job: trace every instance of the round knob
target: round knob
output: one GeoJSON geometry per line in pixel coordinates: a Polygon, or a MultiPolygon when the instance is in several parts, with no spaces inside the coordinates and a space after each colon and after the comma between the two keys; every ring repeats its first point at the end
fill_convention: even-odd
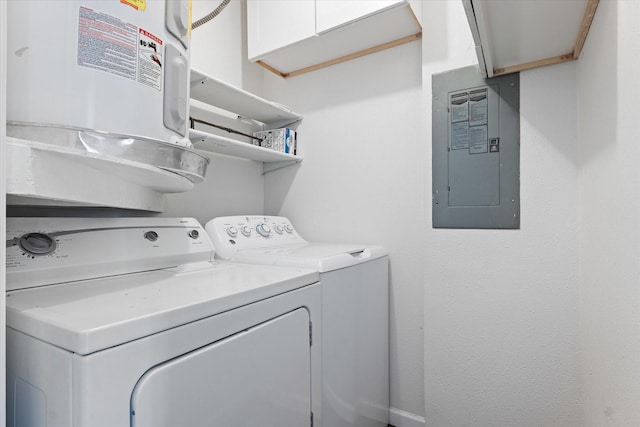
{"type": "Polygon", "coordinates": [[[245,225],[246,226],[242,226],[241,229],[242,234],[248,237],[251,235],[251,229],[250,227],[245,225]]]}
{"type": "Polygon", "coordinates": [[[227,233],[230,237],[234,238],[237,236],[238,232],[238,230],[234,227],[228,227],[226,231],[227,231],[227,233]]]}
{"type": "Polygon", "coordinates": [[[283,232],[283,227],[280,225],[278,224],[274,226],[275,230],[278,234],[282,234],[283,232]]]}
{"type": "Polygon", "coordinates": [[[36,255],[45,255],[53,252],[56,248],[56,241],[49,235],[42,233],[28,233],[23,235],[19,239],[18,244],[25,252],[36,255]]]}
{"type": "Polygon", "coordinates": [[[198,230],[194,229],[190,231],[189,230],[188,236],[193,239],[197,239],[199,238],[199,234],[198,230]]]}
{"type": "Polygon", "coordinates": [[[284,227],[286,232],[290,234],[293,232],[293,228],[290,224],[286,224],[288,225],[284,225],[286,226],[284,227]]]}
{"type": "Polygon", "coordinates": [[[256,228],[259,234],[263,236],[263,237],[267,237],[269,236],[271,232],[271,228],[266,224],[262,223],[264,224],[259,224],[256,228]]]}
{"type": "Polygon", "coordinates": [[[158,238],[159,237],[156,231],[149,231],[144,234],[144,238],[152,242],[155,242],[158,238]]]}

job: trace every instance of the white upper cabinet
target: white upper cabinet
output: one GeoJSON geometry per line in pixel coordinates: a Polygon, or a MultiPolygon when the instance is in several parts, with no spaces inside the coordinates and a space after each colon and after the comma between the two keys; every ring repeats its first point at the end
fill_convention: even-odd
{"type": "Polygon", "coordinates": [[[248,47],[248,57],[251,59],[304,39],[315,36],[315,0],[268,0],[248,0],[247,7],[248,47]]]}
{"type": "Polygon", "coordinates": [[[419,20],[422,5],[420,1],[411,2],[407,0],[376,1],[362,0],[287,0],[279,1],[247,0],[248,55],[250,60],[283,77],[291,77],[422,38],[422,28],[419,20]]]}
{"type": "Polygon", "coordinates": [[[359,19],[380,11],[388,7],[401,3],[395,0],[387,1],[340,0],[316,0],[316,29],[317,33],[321,33],[339,26],[359,19]]]}

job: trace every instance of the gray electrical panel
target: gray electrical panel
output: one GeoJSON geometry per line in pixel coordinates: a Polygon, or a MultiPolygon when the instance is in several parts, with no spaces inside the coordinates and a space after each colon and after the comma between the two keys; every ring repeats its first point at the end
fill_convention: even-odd
{"type": "Polygon", "coordinates": [[[518,229],[520,224],[519,168],[519,73],[485,79],[474,66],[432,75],[433,102],[432,121],[433,228],[469,228],[518,229]]]}

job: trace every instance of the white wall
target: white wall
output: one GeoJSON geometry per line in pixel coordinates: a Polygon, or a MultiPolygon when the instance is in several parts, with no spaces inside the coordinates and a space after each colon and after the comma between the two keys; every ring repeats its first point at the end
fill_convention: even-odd
{"type": "Polygon", "coordinates": [[[638,125],[640,117],[640,85],[637,80],[640,73],[640,27],[640,1],[600,1],[582,57],[578,63],[578,126],[581,151],[581,287],[581,329],[583,360],[582,375],[586,426],[640,426],[640,365],[638,358],[640,351],[640,231],[638,226],[640,207],[640,144],[638,138],[638,125]]]}
{"type": "MultiPolygon", "coordinates": [[[[239,0],[232,0],[218,16],[211,21],[193,30],[191,48],[191,63],[192,67],[205,72],[228,83],[252,92],[260,93],[261,89],[261,67],[249,62],[247,58],[246,33],[246,21],[244,17],[247,2],[239,0]]],[[[220,4],[220,0],[192,0],[192,16],[195,21],[205,16],[216,8],[220,4]]]]}
{"type": "Polygon", "coordinates": [[[265,213],[288,215],[312,240],[363,241],[384,244],[391,252],[391,403],[394,408],[420,416],[425,415],[428,426],[560,425],[577,427],[581,421],[578,313],[578,185],[575,66],[571,64],[521,74],[521,173],[522,227],[519,231],[431,230],[430,190],[431,178],[431,74],[476,63],[472,41],[461,3],[449,1],[423,2],[422,78],[416,68],[419,42],[288,80],[265,75],[265,95],[293,107],[305,116],[300,129],[303,163],[297,168],[289,168],[266,176],[265,213]]]}
{"type": "MultiPolygon", "coordinates": [[[[192,30],[191,51],[191,67],[206,72],[230,84],[242,87],[242,71],[243,59],[242,55],[243,37],[240,30],[241,14],[241,1],[232,1],[218,16],[211,21],[197,28],[192,30]]],[[[192,17],[193,21],[199,20],[215,9],[221,2],[214,0],[194,0],[192,4],[192,17]]]]}
{"type": "MultiPolygon", "coordinates": [[[[210,153],[211,162],[209,166],[205,182],[196,185],[195,189],[189,192],[166,196],[163,216],[187,216],[194,217],[203,223],[216,216],[243,214],[261,214],[264,208],[264,182],[261,163],[210,153]]],[[[192,67],[240,88],[260,93],[262,80],[261,68],[248,62],[246,52],[246,37],[244,13],[245,2],[234,0],[213,20],[194,30],[192,34],[191,57],[192,67]]],[[[220,0],[193,0],[193,17],[194,21],[203,17],[220,5],[220,0]]]]}
{"type": "MultiPolygon", "coordinates": [[[[436,230],[431,228],[431,210],[425,216],[425,377],[427,426],[441,427],[478,426],[581,426],[578,311],[579,292],[578,275],[578,151],[576,123],[575,63],[520,73],[521,138],[521,230],[436,230]]],[[[425,2],[425,31],[423,56],[424,98],[431,99],[431,74],[474,63],[472,41],[461,2],[425,2]]],[[[426,105],[424,116],[430,129],[431,105],[426,105]]],[[[428,130],[424,143],[430,147],[431,136],[428,130]]],[[[424,166],[430,168],[430,152],[424,166]]],[[[427,173],[428,190],[432,180],[427,173]]]]}
{"type": "Polygon", "coordinates": [[[298,130],[300,152],[304,159],[300,165],[267,174],[265,178],[265,213],[289,216],[304,237],[312,241],[357,242],[384,245],[391,255],[391,406],[422,416],[424,409],[423,378],[423,282],[422,255],[424,251],[421,227],[424,218],[425,158],[427,147],[421,133],[421,46],[419,41],[286,80],[265,71],[265,97],[289,106],[305,116],[298,130]]]}
{"type": "Polygon", "coordinates": [[[211,159],[205,182],[195,185],[194,190],[184,193],[169,194],[165,196],[165,208],[162,216],[172,217],[185,216],[196,218],[203,225],[209,220],[218,216],[245,214],[262,214],[264,207],[264,180],[262,174],[262,165],[257,162],[210,153],[206,153],[211,159]]]}

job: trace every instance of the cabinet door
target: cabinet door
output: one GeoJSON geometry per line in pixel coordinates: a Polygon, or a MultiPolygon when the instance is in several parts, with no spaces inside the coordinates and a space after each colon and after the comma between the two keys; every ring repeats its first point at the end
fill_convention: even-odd
{"type": "Polygon", "coordinates": [[[319,34],[323,32],[366,16],[392,6],[399,3],[403,3],[403,1],[393,0],[389,1],[351,0],[316,0],[316,29],[319,34]]]}
{"type": "Polygon", "coordinates": [[[256,60],[266,53],[270,52],[315,35],[315,0],[268,0],[247,0],[247,23],[248,45],[248,56],[250,60],[256,60]]]}

